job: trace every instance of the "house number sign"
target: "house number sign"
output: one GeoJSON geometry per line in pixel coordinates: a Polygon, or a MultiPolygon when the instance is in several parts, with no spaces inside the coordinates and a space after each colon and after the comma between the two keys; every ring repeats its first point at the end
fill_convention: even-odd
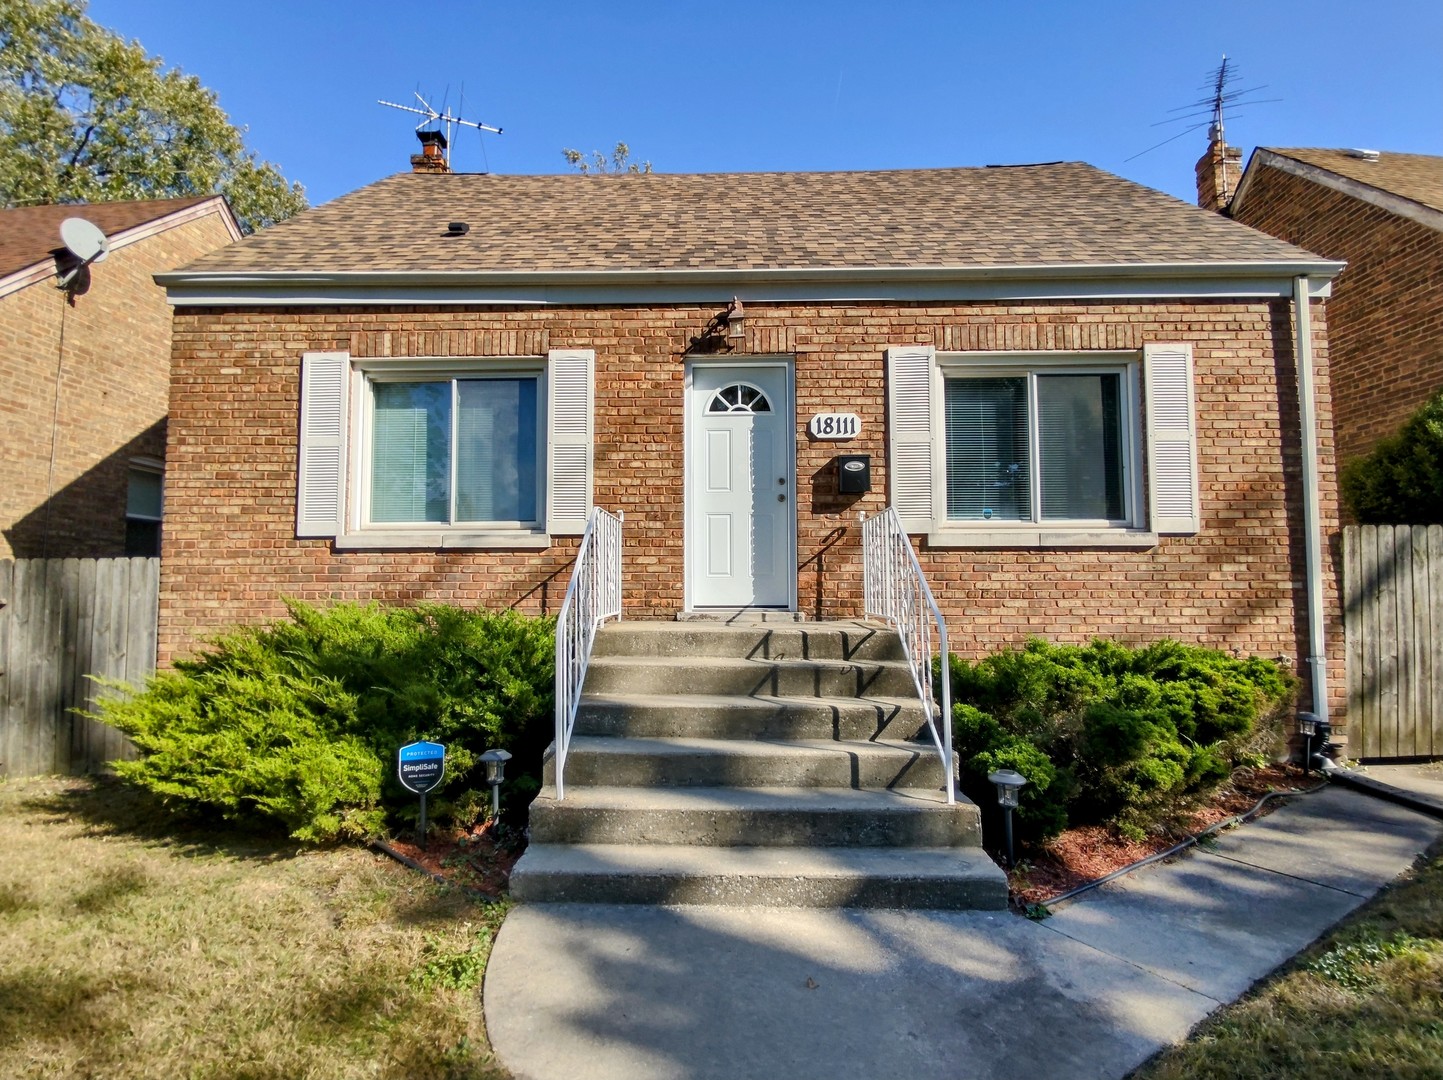
{"type": "Polygon", "coordinates": [[[828,440],[844,440],[853,438],[859,435],[861,430],[860,419],[855,413],[816,413],[811,419],[809,425],[809,432],[814,438],[828,440]]]}

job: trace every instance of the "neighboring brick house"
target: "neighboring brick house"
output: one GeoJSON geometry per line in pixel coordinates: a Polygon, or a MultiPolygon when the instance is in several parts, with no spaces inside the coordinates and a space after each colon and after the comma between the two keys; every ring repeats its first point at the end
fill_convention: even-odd
{"type": "MultiPolygon", "coordinates": [[[[1443,157],[1362,150],[1257,148],[1240,178],[1232,165],[1232,197],[1214,194],[1221,185],[1215,177],[1219,149],[1216,142],[1198,164],[1199,205],[1221,208],[1238,221],[1348,265],[1336,280],[1328,314],[1335,438],[1340,466],[1368,453],[1380,439],[1397,431],[1428,397],[1443,388],[1443,157]]],[[[1230,162],[1239,160],[1238,152],[1229,146],[1230,162]]]]}
{"type": "Polygon", "coordinates": [[[234,219],[222,197],[0,209],[0,453],[0,558],[103,557],[158,553],[166,416],[170,379],[171,309],[152,276],[211,252],[241,237],[234,219]],[[56,286],[75,261],[61,244],[60,224],[72,216],[86,219],[107,235],[110,251],[67,291],[56,286]]]}
{"type": "MultiPolygon", "coordinates": [[[[1334,503],[1323,298],[1337,264],[1083,164],[822,174],[581,176],[395,175],[159,278],[176,304],[161,649],[172,657],[229,624],[281,615],[283,600],[443,601],[554,612],[562,599],[588,505],[625,511],[624,600],[627,617],[670,619],[685,610],[773,607],[813,617],[854,617],[861,609],[858,514],[898,506],[949,621],[954,651],[971,656],[1036,635],[1075,643],[1100,634],[1137,642],[1169,636],[1303,663],[1309,648],[1296,340],[1307,341],[1317,379],[1318,488],[1334,503]],[[861,496],[838,493],[838,454],[870,454],[873,488],[861,496]],[[844,442],[813,438],[808,423],[820,413],[855,414],[860,429],[844,442]]],[[[1329,653],[1342,655],[1331,575],[1321,573],[1329,653]]]]}

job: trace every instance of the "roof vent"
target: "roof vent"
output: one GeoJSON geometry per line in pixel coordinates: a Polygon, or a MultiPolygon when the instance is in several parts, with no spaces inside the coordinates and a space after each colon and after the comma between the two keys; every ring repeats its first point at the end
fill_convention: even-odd
{"type": "Polygon", "coordinates": [[[448,223],[447,228],[446,236],[455,237],[465,236],[469,231],[469,223],[462,221],[453,221],[448,223]]]}
{"type": "Polygon", "coordinates": [[[1381,153],[1377,150],[1369,149],[1353,148],[1346,151],[1349,156],[1355,158],[1368,161],[1378,161],[1381,153]]]}

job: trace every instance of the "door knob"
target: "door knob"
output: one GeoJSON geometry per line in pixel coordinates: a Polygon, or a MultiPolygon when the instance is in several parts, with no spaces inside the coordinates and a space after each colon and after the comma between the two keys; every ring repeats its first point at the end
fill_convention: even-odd
{"type": "Polygon", "coordinates": [[[783,493],[779,493],[777,497],[778,502],[786,502],[786,495],[783,493]]]}

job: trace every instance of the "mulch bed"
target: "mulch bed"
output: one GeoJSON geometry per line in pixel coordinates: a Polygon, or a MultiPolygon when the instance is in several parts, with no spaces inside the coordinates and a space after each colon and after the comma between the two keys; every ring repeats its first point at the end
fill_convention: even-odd
{"type": "Polygon", "coordinates": [[[506,825],[488,822],[468,829],[431,831],[424,848],[407,839],[390,840],[389,846],[419,863],[432,873],[442,875],[451,883],[494,896],[500,896],[506,892],[512,868],[526,848],[526,840],[523,831],[506,825]]]}
{"type": "MultiPolygon", "coordinates": [[[[1261,797],[1273,791],[1306,789],[1317,782],[1317,777],[1305,777],[1301,769],[1290,766],[1276,765],[1258,769],[1246,768],[1236,770],[1228,783],[1196,810],[1140,842],[1127,839],[1105,826],[1086,826],[1069,829],[1037,851],[1027,853],[1008,877],[1013,901],[1019,906],[1044,903],[1072,889],[1169,848],[1216,823],[1251,809],[1261,797]]],[[[1279,799],[1266,803],[1258,815],[1262,817],[1281,804],[1279,799]]]]}

